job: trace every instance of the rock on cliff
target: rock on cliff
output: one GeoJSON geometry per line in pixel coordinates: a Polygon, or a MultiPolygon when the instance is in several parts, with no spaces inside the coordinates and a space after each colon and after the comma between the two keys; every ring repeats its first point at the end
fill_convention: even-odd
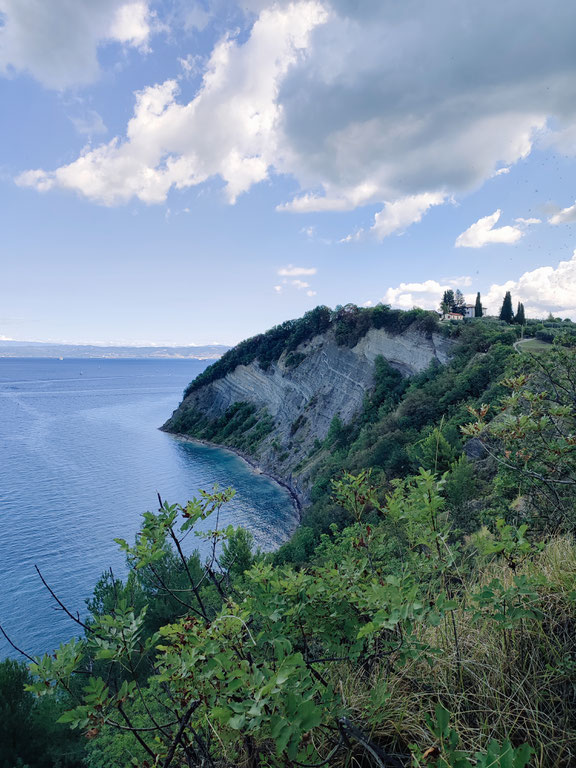
{"type": "MultiPolygon", "coordinates": [[[[426,333],[413,329],[394,335],[383,329],[371,328],[353,348],[337,345],[333,330],[314,337],[289,354],[284,353],[264,371],[256,360],[247,365],[240,365],[223,377],[194,390],[182,403],[164,427],[167,431],[187,433],[197,437],[202,435],[194,425],[226,420],[236,403],[250,404],[250,419],[266,418],[270,427],[255,449],[249,451],[263,470],[286,481],[304,501],[313,465],[310,455],[327,434],[334,417],[338,416],[344,424],[350,423],[361,410],[364,398],[373,386],[374,360],[380,355],[404,375],[409,376],[424,370],[435,360],[442,364],[447,362],[452,344],[449,339],[434,333],[426,333]]],[[[223,444],[236,445],[233,441],[222,440],[223,444]]]]}

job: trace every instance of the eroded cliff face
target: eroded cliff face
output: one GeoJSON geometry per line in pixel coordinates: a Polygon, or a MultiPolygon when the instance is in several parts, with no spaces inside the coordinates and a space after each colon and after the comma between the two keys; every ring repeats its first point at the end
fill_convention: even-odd
{"type": "Polygon", "coordinates": [[[295,353],[301,361],[296,367],[290,367],[290,356],[285,354],[265,371],[256,362],[238,367],[224,377],[200,388],[187,397],[164,427],[169,431],[179,431],[176,425],[191,411],[214,420],[221,418],[234,403],[252,403],[260,414],[268,413],[274,421],[274,430],[261,441],[253,458],[263,470],[287,482],[302,500],[306,501],[309,479],[314,467],[314,447],[325,438],[335,415],[346,425],[360,413],[364,398],[373,386],[374,364],[376,357],[381,355],[404,375],[409,376],[424,370],[434,359],[442,364],[447,362],[452,344],[448,339],[436,334],[426,334],[410,329],[403,334],[393,335],[381,329],[370,329],[354,348],[337,346],[332,330],[299,346],[295,353]]]}

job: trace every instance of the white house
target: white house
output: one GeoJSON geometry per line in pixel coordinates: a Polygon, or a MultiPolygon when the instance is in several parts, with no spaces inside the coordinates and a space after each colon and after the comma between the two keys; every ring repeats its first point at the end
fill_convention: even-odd
{"type": "Polygon", "coordinates": [[[474,318],[475,316],[475,305],[471,304],[467,304],[464,306],[465,312],[464,317],[469,318],[474,318]]]}

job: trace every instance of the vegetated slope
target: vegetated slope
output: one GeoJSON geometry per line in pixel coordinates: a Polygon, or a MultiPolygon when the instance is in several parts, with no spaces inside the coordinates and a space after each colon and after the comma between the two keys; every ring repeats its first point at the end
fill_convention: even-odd
{"type": "MultiPolygon", "coordinates": [[[[375,384],[358,417],[347,425],[335,418],[317,450],[313,504],[294,541],[273,556],[253,551],[249,532],[220,529],[219,508],[233,497],[232,490],[204,492],[182,506],[165,503],[157,513],[145,513],[134,545],[118,538],[131,569],[125,582],[106,571],[89,603],[85,635],[33,664],[31,690],[53,698],[56,713],[86,735],[85,768],[140,765],[276,768],[367,766],[462,768],[571,768],[576,762],[576,514],[576,340],[560,339],[539,356],[514,352],[515,329],[487,319],[446,328],[454,343],[450,361],[407,378],[381,357],[375,359],[375,384]],[[203,564],[198,551],[186,557],[180,544],[192,531],[211,543],[212,556],[203,564]],[[490,456],[493,468],[467,462],[466,453],[490,456]],[[212,531],[193,529],[212,514],[216,522],[212,531]],[[327,526],[337,515],[341,524],[327,526]]],[[[0,691],[9,689],[13,669],[0,670],[0,691]]],[[[26,743],[28,722],[18,729],[20,758],[26,743]]]]}
{"type": "Polygon", "coordinates": [[[291,321],[236,346],[189,385],[183,402],[163,428],[233,447],[253,457],[264,470],[289,483],[306,507],[304,523],[318,533],[341,514],[330,501],[330,481],[345,468],[353,472],[371,466],[378,481],[404,476],[422,464],[419,445],[443,417],[443,434],[451,462],[463,451],[459,427],[469,419],[468,407],[493,398],[500,392],[496,385],[521,329],[488,318],[441,325],[435,313],[421,311],[401,312],[381,306],[366,311],[350,305],[334,312],[320,306],[298,321],[291,321]]]}
{"type": "Polygon", "coordinates": [[[334,422],[350,425],[362,410],[365,398],[375,385],[376,360],[385,359],[394,382],[424,371],[432,364],[441,365],[447,362],[453,345],[449,338],[439,333],[435,313],[421,311],[401,312],[382,307],[367,311],[348,305],[335,313],[324,307],[318,307],[300,320],[288,322],[237,346],[199,376],[187,389],[184,401],[165,426],[166,430],[216,442],[242,450],[256,459],[263,469],[288,481],[302,499],[306,500],[318,453],[334,422]]]}

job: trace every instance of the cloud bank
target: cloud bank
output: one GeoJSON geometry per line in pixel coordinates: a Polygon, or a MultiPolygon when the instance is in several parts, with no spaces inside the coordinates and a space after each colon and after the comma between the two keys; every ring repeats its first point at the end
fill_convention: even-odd
{"type": "MultiPolygon", "coordinates": [[[[510,290],[515,310],[517,302],[524,302],[527,317],[545,318],[551,311],[554,316],[568,317],[576,321],[576,249],[571,259],[566,261],[560,261],[557,266],[544,266],[523,273],[518,279],[492,285],[487,293],[482,295],[482,304],[488,314],[497,315],[501,307],[505,292],[510,290]]],[[[403,309],[409,309],[416,306],[426,309],[438,309],[444,291],[449,289],[473,287],[472,278],[468,276],[444,280],[440,282],[432,279],[421,282],[401,283],[396,287],[390,287],[382,298],[382,302],[403,309]]],[[[468,303],[474,303],[476,291],[465,295],[468,303]]]]}
{"type": "Polygon", "coordinates": [[[86,151],[75,161],[52,172],[34,169],[19,176],[17,183],[44,191],[58,187],[73,190],[97,202],[109,205],[125,203],[135,197],[146,203],[162,203],[171,188],[181,189],[198,185],[217,175],[225,182],[227,199],[231,202],[253,185],[265,179],[277,153],[278,147],[275,129],[279,119],[279,107],[276,102],[279,83],[289,67],[306,47],[310,31],[324,19],[325,14],[318,2],[310,1],[262,12],[252,29],[249,40],[243,44],[229,37],[224,38],[213,51],[198,94],[187,104],[178,103],[179,85],[175,79],[147,88],[137,94],[135,110],[124,139],[115,138],[107,144],[86,151]]]}
{"type": "Polygon", "coordinates": [[[495,314],[499,312],[505,291],[511,291],[515,310],[517,301],[524,302],[526,314],[533,317],[544,317],[550,312],[556,316],[568,317],[576,321],[576,250],[572,257],[569,261],[560,261],[557,267],[545,266],[523,273],[517,280],[510,280],[503,284],[493,284],[487,294],[482,301],[491,313],[495,314]]]}
{"type": "MultiPolygon", "coordinates": [[[[185,189],[215,177],[222,179],[230,202],[273,173],[289,174],[298,181],[301,192],[279,208],[295,212],[344,211],[375,202],[384,206],[374,221],[373,234],[380,239],[419,220],[431,205],[473,189],[530,153],[536,140],[552,119],[564,152],[576,152],[576,46],[572,43],[576,21],[576,4],[558,0],[510,0],[506,3],[465,0],[354,2],[350,0],[298,0],[270,3],[253,0],[242,3],[254,14],[243,37],[224,37],[213,49],[199,90],[191,101],[181,101],[175,79],[153,85],[137,93],[134,113],[124,136],[85,152],[74,162],[55,170],[36,169],[20,175],[19,182],[42,191],[58,187],[72,190],[106,206],[124,203],[136,197],[146,203],[162,203],[171,189],[185,189]],[[534,45],[534,30],[542,31],[534,45]]],[[[112,33],[103,21],[127,5],[116,0],[78,0],[73,24],[90,26],[83,50],[65,56],[80,61],[87,76],[94,70],[97,42],[112,33]]],[[[0,7],[8,8],[3,59],[59,84],[66,80],[64,65],[42,76],[37,59],[17,60],[16,47],[5,44],[15,35],[32,36],[18,7],[38,10],[38,24],[49,15],[42,0],[0,0],[0,7]]],[[[117,17],[116,37],[131,45],[144,45],[146,24],[122,25],[117,17]]],[[[498,228],[489,237],[519,237],[506,228],[498,228]]]]}
{"type": "Polygon", "coordinates": [[[98,47],[107,42],[116,42],[145,50],[151,31],[151,16],[146,0],[73,0],[0,0],[0,74],[28,73],[48,88],[61,89],[91,82],[99,75],[98,53],[98,47]]]}

